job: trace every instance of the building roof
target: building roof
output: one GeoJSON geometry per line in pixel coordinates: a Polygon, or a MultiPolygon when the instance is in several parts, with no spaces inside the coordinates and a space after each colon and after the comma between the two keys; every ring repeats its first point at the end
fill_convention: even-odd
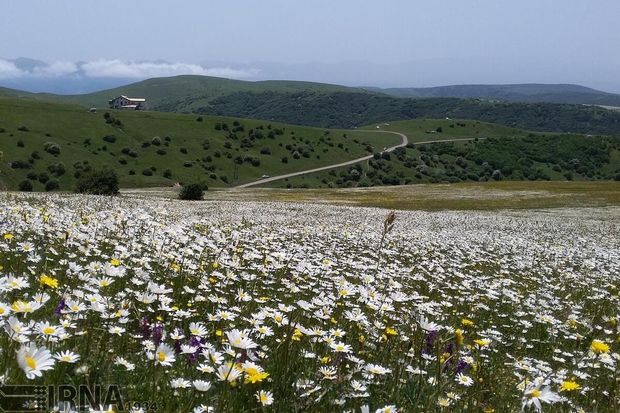
{"type": "Polygon", "coordinates": [[[130,101],[139,102],[144,102],[147,100],[144,98],[136,98],[128,97],[124,95],[122,95],[110,100],[110,102],[120,98],[123,98],[130,101]]]}

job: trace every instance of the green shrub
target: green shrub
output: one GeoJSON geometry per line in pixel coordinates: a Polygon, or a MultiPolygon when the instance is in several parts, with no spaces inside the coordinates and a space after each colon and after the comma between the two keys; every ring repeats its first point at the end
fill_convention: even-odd
{"type": "Polygon", "coordinates": [[[59,189],[60,186],[58,181],[53,179],[46,182],[45,189],[47,191],[51,191],[59,189]]]}
{"type": "Polygon", "coordinates": [[[179,199],[184,200],[202,200],[204,195],[204,188],[202,184],[195,183],[193,184],[184,185],[181,189],[179,195],[179,199]]]}
{"type": "Polygon", "coordinates": [[[31,181],[27,180],[24,180],[20,182],[18,186],[18,189],[23,192],[32,192],[33,190],[33,186],[31,181]]]}
{"type": "Polygon", "coordinates": [[[38,175],[38,181],[43,184],[44,184],[49,181],[49,176],[44,172],[43,172],[38,175]]]}
{"type": "Polygon", "coordinates": [[[49,153],[56,156],[56,155],[60,154],[61,150],[61,146],[56,143],[52,142],[47,142],[45,143],[44,144],[44,150],[49,153]]]}
{"type": "Polygon", "coordinates": [[[137,151],[133,149],[128,147],[125,147],[121,149],[121,153],[122,153],[134,158],[138,157],[138,155],[137,151]]]}
{"type": "Polygon", "coordinates": [[[15,160],[17,161],[12,161],[10,164],[12,169],[28,169],[32,166],[26,161],[20,160],[15,160]]]}
{"type": "Polygon", "coordinates": [[[61,161],[60,163],[54,164],[48,166],[48,171],[49,171],[56,176],[59,177],[65,174],[66,170],[65,166],[61,161]]]}
{"type": "Polygon", "coordinates": [[[78,193],[85,193],[101,195],[117,195],[119,188],[119,181],[116,172],[110,169],[105,169],[99,171],[93,170],[82,174],[78,180],[75,190],[78,193]]]}

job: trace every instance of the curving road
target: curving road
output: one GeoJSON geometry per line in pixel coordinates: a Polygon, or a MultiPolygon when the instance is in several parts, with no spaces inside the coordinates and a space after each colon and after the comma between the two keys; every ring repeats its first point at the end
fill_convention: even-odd
{"type": "MultiPolygon", "coordinates": [[[[259,185],[287,178],[333,169],[354,164],[368,160],[373,158],[373,154],[341,163],[339,163],[297,172],[260,179],[252,182],[236,186],[235,188],[245,188],[259,185]]],[[[386,149],[381,152],[391,152],[398,148],[407,146],[409,142],[408,137],[404,134],[399,132],[370,130],[366,131],[362,130],[356,130],[355,132],[387,133],[397,135],[401,137],[401,143],[386,149]]],[[[460,139],[449,139],[418,142],[412,143],[417,145],[441,142],[470,141],[476,138],[462,138],[460,139]]]]}

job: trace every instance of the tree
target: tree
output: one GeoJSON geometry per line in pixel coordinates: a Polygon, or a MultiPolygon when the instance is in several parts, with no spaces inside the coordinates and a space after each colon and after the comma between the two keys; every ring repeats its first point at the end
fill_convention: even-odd
{"type": "Polygon", "coordinates": [[[46,191],[52,191],[58,189],[59,189],[60,186],[58,181],[54,179],[47,181],[45,188],[46,191]]]}
{"type": "Polygon", "coordinates": [[[179,195],[179,199],[184,200],[202,200],[204,195],[204,185],[197,183],[192,184],[184,185],[181,189],[179,195]]]}
{"type": "Polygon", "coordinates": [[[33,186],[31,181],[27,180],[24,180],[20,182],[18,186],[18,189],[23,192],[32,192],[33,190],[33,186]]]}
{"type": "Polygon", "coordinates": [[[105,169],[99,171],[93,170],[82,174],[79,178],[75,190],[76,193],[84,193],[100,195],[116,195],[119,190],[119,181],[116,172],[110,169],[105,169]]]}

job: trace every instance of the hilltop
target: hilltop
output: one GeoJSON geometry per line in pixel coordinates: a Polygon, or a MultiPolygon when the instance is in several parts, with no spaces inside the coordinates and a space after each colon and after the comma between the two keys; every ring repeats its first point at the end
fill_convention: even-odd
{"type": "Polygon", "coordinates": [[[87,94],[77,95],[64,95],[38,94],[38,96],[86,106],[106,107],[109,99],[120,95],[148,97],[150,110],[189,113],[205,112],[209,108],[213,108],[213,102],[222,97],[241,92],[250,93],[265,93],[292,94],[302,92],[309,92],[319,94],[329,94],[339,92],[351,92],[371,95],[376,93],[359,88],[351,88],[343,86],[309,82],[293,81],[263,81],[253,82],[205,76],[191,75],[183,75],[172,77],[154,78],[115,88],[87,94]]]}
{"type": "MultiPolygon", "coordinates": [[[[499,99],[481,99],[454,97],[394,97],[381,92],[312,82],[276,81],[250,82],[202,76],[178,76],[166,78],[156,78],[113,89],[82,95],[31,94],[9,89],[0,90],[0,95],[25,96],[47,101],[77,104],[87,107],[105,108],[109,99],[122,94],[148,98],[148,108],[156,111],[250,118],[325,128],[354,128],[372,123],[399,120],[434,118],[446,118],[474,119],[528,130],[596,134],[620,134],[620,113],[597,106],[574,104],[506,102],[499,99]]],[[[539,96],[529,86],[524,88],[523,95],[539,96]]]]}
{"type": "Polygon", "coordinates": [[[422,98],[440,97],[471,98],[502,101],[506,102],[539,103],[582,104],[608,106],[620,106],[620,95],[572,84],[525,84],[487,85],[456,85],[422,88],[388,88],[384,89],[368,88],[368,90],[380,92],[397,97],[422,98]]]}

